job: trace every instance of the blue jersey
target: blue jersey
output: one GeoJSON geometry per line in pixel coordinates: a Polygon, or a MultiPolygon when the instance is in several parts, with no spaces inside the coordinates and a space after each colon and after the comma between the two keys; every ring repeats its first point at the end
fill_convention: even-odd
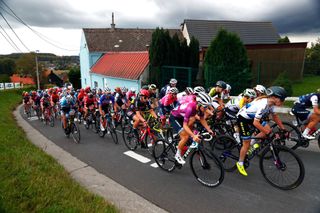
{"type": "Polygon", "coordinates": [[[306,107],[316,106],[319,105],[320,99],[320,93],[309,93],[311,94],[307,94],[299,97],[299,103],[305,106],[306,107]]]}
{"type": "Polygon", "coordinates": [[[109,106],[111,103],[113,106],[114,102],[114,98],[111,94],[109,95],[104,94],[104,95],[101,96],[98,102],[99,106],[101,105],[101,107],[105,108],[109,106]]]}
{"type": "Polygon", "coordinates": [[[63,108],[70,108],[74,106],[75,104],[75,102],[74,97],[70,102],[69,104],[66,98],[66,96],[63,96],[60,100],[59,102],[62,109],[63,108]]]}

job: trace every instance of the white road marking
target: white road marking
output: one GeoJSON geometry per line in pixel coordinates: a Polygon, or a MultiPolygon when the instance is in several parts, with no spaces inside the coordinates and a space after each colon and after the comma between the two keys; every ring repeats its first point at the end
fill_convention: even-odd
{"type": "Polygon", "coordinates": [[[38,120],[38,117],[31,117],[27,120],[31,121],[38,120]]]}
{"type": "Polygon", "coordinates": [[[147,163],[151,161],[151,160],[147,158],[132,151],[128,151],[124,152],[124,154],[135,159],[135,160],[139,161],[143,163],[147,163]]]}
{"type": "Polygon", "coordinates": [[[157,163],[152,163],[154,164],[149,165],[154,168],[158,168],[159,166],[158,167],[157,163]]]}

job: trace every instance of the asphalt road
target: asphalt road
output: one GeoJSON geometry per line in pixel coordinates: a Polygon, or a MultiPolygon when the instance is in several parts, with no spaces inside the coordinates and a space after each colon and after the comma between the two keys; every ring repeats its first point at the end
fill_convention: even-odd
{"type": "Polygon", "coordinates": [[[316,213],[320,212],[320,155],[319,151],[308,151],[304,149],[297,150],[298,154],[304,162],[305,170],[305,177],[304,181],[298,188],[288,191],[283,191],[275,188],[268,184],[262,176],[260,172],[257,159],[253,161],[247,170],[249,177],[244,177],[236,172],[225,174],[224,182],[218,188],[208,188],[203,186],[194,178],[190,169],[188,163],[180,170],[176,169],[172,173],[168,173],[158,168],[153,168],[154,162],[150,154],[145,150],[138,149],[134,152],[145,157],[146,162],[143,163],[125,154],[129,152],[124,144],[120,134],[118,135],[119,141],[118,145],[114,144],[108,134],[103,139],[93,132],[85,129],[81,124],[81,144],[75,144],[71,138],[66,138],[63,133],[59,121],[56,121],[55,127],[46,126],[37,120],[31,119],[29,123],[56,144],[76,157],[130,190],[136,193],[160,207],[170,212],[182,213],[195,212],[244,212],[248,213],[253,212],[287,212],[298,213],[305,212],[316,213]]]}

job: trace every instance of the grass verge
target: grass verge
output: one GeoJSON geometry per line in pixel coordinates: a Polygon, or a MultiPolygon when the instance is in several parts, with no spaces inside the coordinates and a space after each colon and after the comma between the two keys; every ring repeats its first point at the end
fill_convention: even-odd
{"type": "Polygon", "coordinates": [[[62,166],[57,163],[54,159],[32,144],[26,138],[26,136],[22,129],[18,127],[12,115],[12,111],[21,100],[21,90],[15,91],[10,91],[0,92],[0,187],[0,212],[96,212],[119,212],[114,206],[109,204],[102,198],[89,192],[72,179],[62,166]]]}
{"type": "Polygon", "coordinates": [[[293,94],[292,96],[296,97],[299,96],[313,92],[317,92],[315,91],[320,88],[320,76],[304,76],[302,82],[297,82],[292,84],[293,94]]]}

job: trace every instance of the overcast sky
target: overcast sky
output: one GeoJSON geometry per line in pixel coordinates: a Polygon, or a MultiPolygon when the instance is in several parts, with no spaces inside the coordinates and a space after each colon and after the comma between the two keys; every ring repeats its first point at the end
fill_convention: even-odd
{"type": "MultiPolygon", "coordinates": [[[[81,28],[110,27],[111,19],[111,13],[115,12],[115,19],[116,27],[127,28],[154,28],[158,27],[169,28],[178,28],[184,19],[226,20],[247,21],[272,21],[281,36],[287,35],[292,42],[315,42],[320,35],[320,1],[316,0],[216,0],[102,0],[0,0],[0,11],[12,26],[16,33],[27,47],[30,51],[50,52],[59,55],[78,55],[81,35],[81,28]],[[64,49],[58,48],[42,40],[28,28],[20,23],[9,14],[10,10],[4,5],[6,4],[26,23],[38,32],[47,37],[51,43],[64,49]]],[[[19,48],[24,52],[28,51],[19,41],[11,31],[2,17],[0,15],[0,24],[6,31],[19,48]]],[[[4,37],[0,33],[0,54],[6,54],[18,51],[8,44],[4,37]]],[[[0,29],[3,35],[5,33],[0,29]]]]}

